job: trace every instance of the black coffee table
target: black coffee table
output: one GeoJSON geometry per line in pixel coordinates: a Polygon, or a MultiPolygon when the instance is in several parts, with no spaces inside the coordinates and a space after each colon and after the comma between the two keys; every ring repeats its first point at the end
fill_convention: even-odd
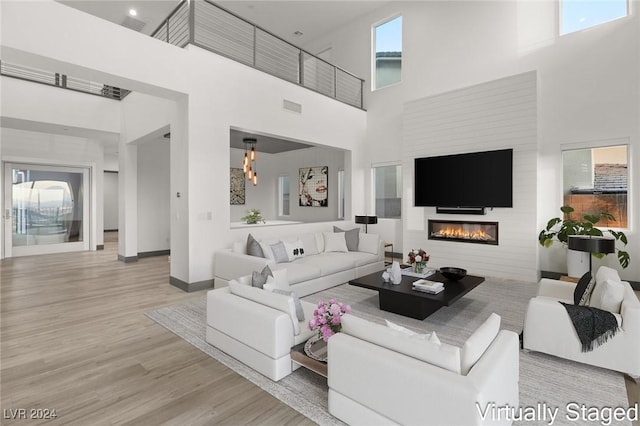
{"type": "Polygon", "coordinates": [[[447,280],[439,271],[425,279],[427,280],[444,282],[444,291],[434,295],[413,290],[411,284],[419,278],[403,275],[401,284],[396,285],[384,281],[381,271],[349,281],[351,285],[379,291],[380,309],[386,311],[421,320],[432,314],[443,306],[449,306],[486,280],[482,277],[468,275],[458,281],[447,280]]]}

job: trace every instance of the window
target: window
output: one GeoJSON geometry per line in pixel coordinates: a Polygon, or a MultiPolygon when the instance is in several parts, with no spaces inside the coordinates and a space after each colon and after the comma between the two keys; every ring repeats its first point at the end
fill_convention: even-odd
{"type": "Polygon", "coordinates": [[[616,221],[598,222],[599,226],[619,228],[628,228],[628,187],[629,183],[628,158],[628,149],[627,145],[603,147],[580,149],[563,151],[563,204],[572,206],[575,210],[573,214],[577,217],[587,214],[606,212],[610,213],[615,217],[616,221]]]}
{"type": "Polygon", "coordinates": [[[379,218],[401,218],[402,185],[401,166],[397,165],[374,167],[372,171],[373,172],[374,188],[375,212],[379,218]]]}
{"type": "Polygon", "coordinates": [[[563,35],[578,31],[602,24],[628,15],[628,0],[560,0],[560,35],[563,35]]]}
{"type": "Polygon", "coordinates": [[[374,27],[374,57],[373,72],[375,76],[375,89],[378,89],[401,82],[402,44],[402,17],[400,16],[374,27]]]}
{"type": "Polygon", "coordinates": [[[278,195],[279,203],[278,201],[279,208],[278,212],[279,216],[289,216],[290,212],[290,200],[289,177],[287,176],[281,176],[278,180],[278,195]]]}
{"type": "Polygon", "coordinates": [[[339,170],[338,173],[338,219],[344,219],[345,215],[345,201],[344,188],[345,184],[344,179],[344,170],[339,170]]]}

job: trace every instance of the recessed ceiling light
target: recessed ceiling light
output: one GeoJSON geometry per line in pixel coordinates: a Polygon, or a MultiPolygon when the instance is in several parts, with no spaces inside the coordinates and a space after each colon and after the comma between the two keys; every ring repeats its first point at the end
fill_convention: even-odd
{"type": "Polygon", "coordinates": [[[129,10],[129,15],[133,16],[137,16],[137,12],[135,8],[134,10],[133,8],[129,10]]]}

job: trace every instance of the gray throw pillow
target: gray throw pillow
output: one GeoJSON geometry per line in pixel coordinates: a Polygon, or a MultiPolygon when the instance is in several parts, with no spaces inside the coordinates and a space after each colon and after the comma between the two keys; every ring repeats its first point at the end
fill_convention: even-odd
{"type": "Polygon", "coordinates": [[[273,291],[274,293],[286,295],[292,297],[294,303],[296,314],[298,321],[304,321],[305,319],[304,311],[302,307],[301,303],[298,297],[295,292],[291,291],[283,290],[275,288],[273,291]]]}
{"type": "Polygon", "coordinates": [[[262,289],[267,280],[269,276],[273,277],[272,271],[270,269],[268,265],[263,268],[262,272],[253,271],[252,276],[252,286],[262,289]]]}
{"type": "Polygon", "coordinates": [[[265,258],[264,253],[257,240],[250,234],[249,233],[247,240],[247,248],[246,253],[249,255],[258,257],[265,258]]]}
{"type": "Polygon", "coordinates": [[[574,304],[581,306],[588,306],[592,293],[595,287],[596,282],[595,277],[591,276],[590,272],[586,272],[580,279],[575,288],[574,293],[574,304]]]}
{"type": "Polygon", "coordinates": [[[278,263],[282,263],[289,262],[289,259],[286,248],[283,242],[281,240],[277,243],[269,245],[272,250],[274,257],[275,262],[278,263]]]}
{"type": "Polygon", "coordinates": [[[355,228],[350,230],[346,230],[346,231],[334,226],[333,229],[334,232],[345,232],[345,239],[348,251],[358,251],[359,243],[359,228],[355,228]]]}

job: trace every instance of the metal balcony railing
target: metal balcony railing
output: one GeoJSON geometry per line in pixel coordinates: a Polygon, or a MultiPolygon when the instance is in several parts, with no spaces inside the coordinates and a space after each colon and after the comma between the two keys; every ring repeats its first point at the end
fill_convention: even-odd
{"type": "Polygon", "coordinates": [[[345,103],[363,109],[363,100],[364,80],[303,50],[207,0],[183,0],[154,32],[150,36],[180,47],[192,44],[242,63],[290,82],[297,84],[345,103]]]}
{"type": "Polygon", "coordinates": [[[0,61],[0,75],[11,77],[52,86],[95,95],[117,100],[121,100],[130,93],[130,91],[101,83],[94,82],[69,76],[62,74],[19,65],[6,63],[5,61],[0,61]]]}

